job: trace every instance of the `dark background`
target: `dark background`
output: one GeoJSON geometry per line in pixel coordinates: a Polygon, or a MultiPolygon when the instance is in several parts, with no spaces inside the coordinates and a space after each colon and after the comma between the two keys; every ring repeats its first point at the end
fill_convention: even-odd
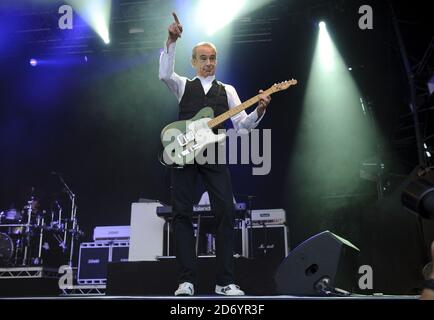
{"type": "MultiPolygon", "coordinates": [[[[240,203],[248,195],[254,195],[254,208],[284,208],[287,213],[291,248],[318,232],[329,230],[349,240],[361,249],[360,263],[374,266],[374,292],[395,293],[415,293],[421,282],[421,269],[428,259],[426,245],[434,239],[434,224],[428,220],[423,222],[423,239],[415,216],[402,209],[399,196],[405,179],[418,163],[415,140],[410,138],[404,145],[399,138],[412,135],[412,129],[401,129],[411,122],[408,116],[408,86],[391,20],[389,2],[385,1],[277,1],[251,14],[259,20],[273,17],[268,41],[231,42],[230,55],[218,54],[228,65],[223,82],[233,83],[243,101],[275,82],[294,77],[300,84],[286,93],[276,94],[260,128],[272,128],[272,171],[267,176],[251,176],[251,166],[231,166],[235,196],[240,203]],[[359,192],[346,194],[340,190],[329,190],[323,194],[311,194],[301,175],[288,177],[288,164],[294,151],[295,138],[317,33],[316,11],[327,16],[329,29],[333,31],[335,43],[348,65],[355,66],[353,74],[363,94],[370,99],[376,125],[380,128],[382,145],[381,155],[385,161],[387,186],[386,197],[378,201],[375,182],[359,181],[359,192]],[[372,5],[374,12],[374,29],[366,31],[358,29],[358,8],[363,4],[372,5]]],[[[154,31],[154,46],[121,50],[107,50],[90,40],[88,53],[59,55],[62,65],[30,67],[28,60],[35,52],[44,57],[54,57],[46,47],[30,46],[13,32],[21,20],[12,15],[27,8],[9,10],[5,4],[1,9],[0,53],[0,209],[23,206],[33,186],[39,193],[47,210],[55,194],[67,205],[62,186],[52,171],[60,172],[77,196],[79,222],[88,242],[96,225],[129,225],[131,204],[140,198],[157,199],[170,205],[169,171],[158,163],[160,129],[176,118],[176,101],[158,79],[158,63],[159,51],[166,36],[165,28],[154,31]],[[89,60],[83,63],[85,54],[89,60]]],[[[408,1],[392,1],[392,5],[399,19],[403,38],[412,64],[420,60],[432,36],[428,2],[420,2],[415,6],[408,1]]],[[[165,20],[163,26],[168,25],[172,8],[170,1],[157,1],[155,5],[165,20]]],[[[425,114],[423,131],[429,133],[430,114],[425,114]]],[[[123,1],[114,1],[114,17],[119,4],[123,1]]],[[[197,189],[198,200],[202,191],[197,189]]]]}

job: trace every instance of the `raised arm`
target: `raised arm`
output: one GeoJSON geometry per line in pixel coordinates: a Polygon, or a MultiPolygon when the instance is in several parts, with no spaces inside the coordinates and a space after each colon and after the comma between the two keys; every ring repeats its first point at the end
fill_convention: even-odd
{"type": "Polygon", "coordinates": [[[183,30],[176,13],[172,13],[174,17],[175,22],[171,24],[168,28],[168,38],[166,42],[165,47],[160,57],[159,72],[159,79],[163,81],[174,94],[179,102],[181,99],[185,88],[186,78],[182,77],[175,73],[174,69],[175,63],[175,47],[177,39],[181,36],[183,30]]]}
{"type": "Polygon", "coordinates": [[[183,30],[183,28],[175,12],[172,13],[172,14],[174,18],[175,22],[174,22],[169,26],[168,31],[168,38],[166,44],[167,49],[171,43],[175,43],[177,40],[177,39],[181,37],[183,30]]]}

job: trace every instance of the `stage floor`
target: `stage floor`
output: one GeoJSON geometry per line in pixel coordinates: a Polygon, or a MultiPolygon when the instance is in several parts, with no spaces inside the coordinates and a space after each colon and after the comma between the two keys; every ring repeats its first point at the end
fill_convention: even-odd
{"type": "Polygon", "coordinates": [[[34,297],[2,297],[0,300],[134,300],[153,300],[188,301],[195,300],[200,301],[202,300],[225,301],[229,300],[234,301],[240,300],[245,301],[247,300],[252,301],[284,301],[286,300],[291,301],[320,300],[324,301],[331,300],[410,300],[418,300],[420,296],[418,295],[354,295],[342,297],[332,296],[327,296],[323,297],[279,295],[280,296],[240,296],[232,297],[212,295],[199,295],[191,297],[159,296],[119,296],[91,295],[72,295],[68,296],[34,297]]]}

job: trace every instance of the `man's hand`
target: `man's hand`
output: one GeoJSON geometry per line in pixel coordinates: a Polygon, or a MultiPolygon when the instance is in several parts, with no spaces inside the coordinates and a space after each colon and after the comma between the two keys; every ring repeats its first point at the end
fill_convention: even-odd
{"type": "Polygon", "coordinates": [[[172,14],[174,18],[175,22],[171,24],[168,28],[168,35],[167,46],[174,42],[176,42],[178,38],[180,38],[183,31],[183,28],[179,21],[178,17],[177,17],[176,13],[173,12],[172,14]]]}
{"type": "Polygon", "coordinates": [[[261,93],[265,92],[263,90],[259,90],[260,95],[259,96],[259,101],[257,109],[258,117],[261,117],[265,111],[271,100],[271,98],[269,95],[263,94],[261,93]]]}

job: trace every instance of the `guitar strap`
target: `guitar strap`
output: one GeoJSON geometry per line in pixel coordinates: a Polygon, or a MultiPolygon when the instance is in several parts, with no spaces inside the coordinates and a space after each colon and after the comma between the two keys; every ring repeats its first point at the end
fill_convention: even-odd
{"type": "Polygon", "coordinates": [[[223,85],[218,81],[217,82],[217,83],[219,87],[217,95],[219,97],[220,96],[223,85]]]}
{"type": "MultiPolygon", "coordinates": [[[[221,93],[224,88],[224,86],[220,81],[216,80],[217,83],[219,88],[218,89],[216,102],[215,109],[217,108],[217,103],[219,96],[220,98],[221,93]]],[[[229,110],[229,105],[228,108],[229,110]]]]}

